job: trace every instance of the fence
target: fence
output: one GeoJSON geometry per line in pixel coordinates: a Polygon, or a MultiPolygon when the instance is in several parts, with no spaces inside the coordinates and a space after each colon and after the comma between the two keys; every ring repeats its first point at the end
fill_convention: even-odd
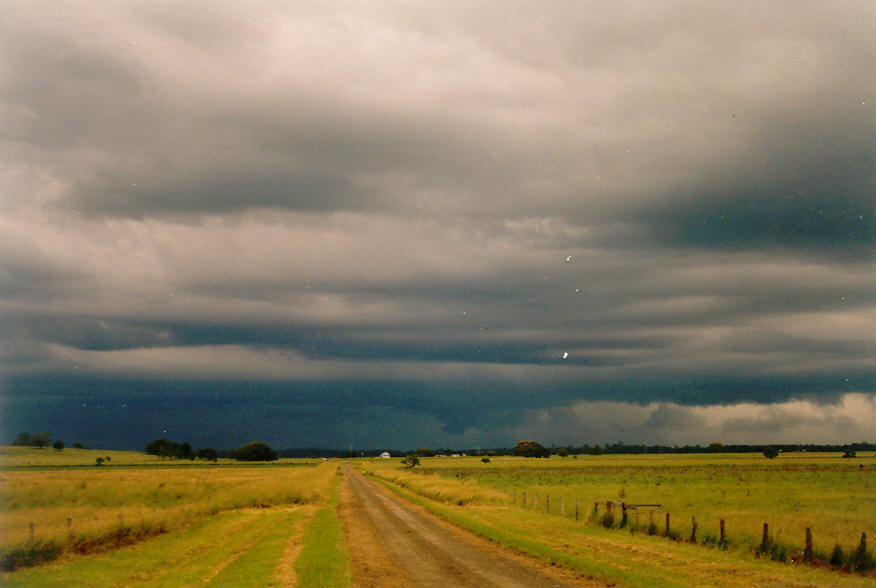
{"type": "MultiPolygon", "coordinates": [[[[664,517],[662,533],[658,533],[658,528],[653,515],[662,511],[662,504],[628,504],[624,502],[605,501],[593,503],[593,508],[587,520],[609,528],[628,528],[632,533],[642,529],[639,516],[640,511],[647,509],[649,520],[645,531],[650,535],[659,535],[675,540],[681,540],[724,549],[731,545],[725,519],[720,519],[718,523],[719,532],[717,536],[710,535],[697,539],[698,523],[695,516],[691,516],[689,535],[672,528],[672,520],[669,512],[662,513],[664,517]],[[620,506],[621,520],[615,525],[615,514],[620,506]],[[634,522],[629,520],[631,510],[634,514],[634,522]]],[[[791,555],[787,547],[776,542],[770,533],[768,522],[764,522],[760,542],[755,548],[755,553],[759,556],[779,561],[804,562],[812,562],[818,559],[832,566],[855,571],[866,571],[876,568],[876,563],[868,550],[866,532],[862,532],[858,546],[847,557],[837,543],[829,557],[825,555],[817,556],[813,549],[813,535],[810,527],[805,527],[804,548],[802,554],[791,555]]],[[[565,506],[566,496],[560,496],[559,513],[551,513],[551,495],[545,494],[541,503],[539,493],[534,493],[531,498],[531,507],[535,510],[568,518],[565,506]]],[[[522,492],[522,501],[518,502],[517,492],[515,489],[511,494],[514,505],[528,508],[530,504],[526,491],[522,492]]],[[[573,517],[576,522],[581,521],[582,516],[579,499],[575,499],[573,517]]]]}

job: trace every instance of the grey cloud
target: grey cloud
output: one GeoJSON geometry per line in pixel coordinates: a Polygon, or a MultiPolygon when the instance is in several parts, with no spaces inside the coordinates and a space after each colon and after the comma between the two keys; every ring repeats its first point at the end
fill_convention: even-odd
{"type": "MultiPolygon", "coordinates": [[[[873,8],[869,2],[786,4],[477,4],[258,4],[91,3],[85,7],[49,2],[9,4],[0,35],[8,62],[2,90],[4,168],[0,286],[5,372],[42,378],[44,396],[86,395],[127,373],[120,395],[141,389],[171,397],[194,374],[202,397],[214,385],[228,398],[244,395],[248,376],[262,390],[325,385],[326,404],[379,404],[383,415],[405,415],[437,438],[497,440],[523,433],[530,414],[573,434],[577,422],[611,435],[606,423],[559,414],[577,401],[617,400],[618,406],[601,405],[625,439],[648,433],[670,439],[673,425],[719,431],[698,409],[713,405],[755,433],[749,413],[724,403],[747,398],[766,405],[806,395],[832,400],[842,393],[872,391],[874,204],[873,8]],[[624,403],[677,401],[652,408],[624,403]],[[84,378],[68,389],[64,378],[84,378]]],[[[336,439],[343,431],[310,397],[291,413],[336,439]]],[[[817,431],[840,421],[803,420],[790,431],[817,431]]],[[[9,379],[3,392],[22,397],[28,386],[9,379]]]]}

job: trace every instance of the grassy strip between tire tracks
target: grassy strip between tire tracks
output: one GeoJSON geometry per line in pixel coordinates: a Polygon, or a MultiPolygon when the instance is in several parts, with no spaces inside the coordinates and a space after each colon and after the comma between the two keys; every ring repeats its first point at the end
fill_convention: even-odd
{"type": "Polygon", "coordinates": [[[342,524],[337,513],[339,502],[338,485],[342,474],[338,473],[326,503],[314,516],[304,533],[302,549],[295,565],[297,584],[300,588],[332,588],[350,586],[352,579],[352,568],[349,551],[345,538],[342,524]]]}
{"type": "Polygon", "coordinates": [[[743,552],[726,552],[644,536],[626,534],[564,520],[557,517],[544,517],[533,511],[490,505],[460,507],[440,504],[431,499],[413,493],[377,476],[379,482],[396,494],[459,526],[500,544],[554,565],[558,565],[597,580],[629,586],[771,586],[865,586],[872,585],[872,579],[804,566],[792,566],[752,558],[743,552]]]}

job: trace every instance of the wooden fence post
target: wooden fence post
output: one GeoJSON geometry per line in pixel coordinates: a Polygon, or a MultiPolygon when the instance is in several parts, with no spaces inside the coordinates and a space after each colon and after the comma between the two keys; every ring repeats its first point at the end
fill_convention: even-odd
{"type": "Polygon", "coordinates": [[[598,502],[594,502],[594,515],[598,515],[598,507],[599,503],[598,502]]]}
{"type": "Polygon", "coordinates": [[[766,550],[768,546],[768,523],[765,522],[763,525],[762,539],[761,548],[762,552],[766,550]]]}
{"type": "Polygon", "coordinates": [[[523,501],[522,501],[524,509],[526,506],[526,491],[524,491],[523,494],[523,501]]]}
{"type": "Polygon", "coordinates": [[[867,548],[867,539],[866,532],[862,532],[860,543],[860,547],[859,548],[862,553],[865,553],[867,548]]]}
{"type": "Polygon", "coordinates": [[[806,527],[805,532],[805,548],[803,553],[803,557],[804,561],[811,561],[813,556],[812,537],[811,529],[808,527],[806,527]]]}
{"type": "Polygon", "coordinates": [[[546,495],[546,503],[545,501],[546,507],[546,513],[549,513],[550,511],[550,495],[546,495]]]}
{"type": "Polygon", "coordinates": [[[669,537],[670,525],[670,514],[668,511],[665,516],[665,536],[669,537]]]}
{"type": "Polygon", "coordinates": [[[720,523],[720,542],[723,544],[725,541],[725,520],[721,518],[720,523]]]}
{"type": "Polygon", "coordinates": [[[695,516],[691,516],[691,531],[690,542],[692,543],[696,543],[696,536],[697,524],[695,516]]]}
{"type": "Polygon", "coordinates": [[[67,518],[67,528],[69,529],[72,525],[72,518],[67,518]]]}
{"type": "Polygon", "coordinates": [[[579,501],[577,498],[575,501],[575,522],[579,521],[579,501]]]}

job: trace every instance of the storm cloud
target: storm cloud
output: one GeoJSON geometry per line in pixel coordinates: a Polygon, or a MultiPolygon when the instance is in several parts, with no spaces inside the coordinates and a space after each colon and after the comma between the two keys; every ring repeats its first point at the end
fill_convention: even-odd
{"type": "Polygon", "coordinates": [[[0,166],[0,298],[3,434],[50,429],[57,436],[98,445],[136,447],[165,432],[222,448],[259,436],[281,446],[507,446],[524,436],[559,444],[625,442],[824,442],[873,433],[849,408],[873,415],[876,315],[876,11],[871,2],[779,3],[449,3],[191,3],[132,2],[5,2],[0,32],[0,123],[4,166],[0,166]]]}

